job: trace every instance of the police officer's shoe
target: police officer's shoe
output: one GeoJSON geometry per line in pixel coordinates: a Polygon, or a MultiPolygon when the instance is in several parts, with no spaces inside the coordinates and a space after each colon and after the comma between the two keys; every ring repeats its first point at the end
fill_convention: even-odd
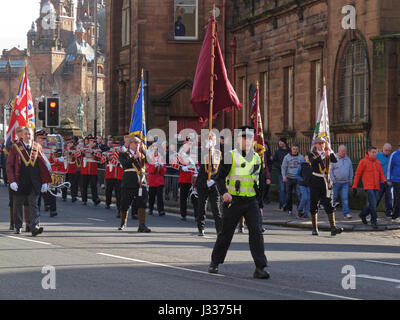
{"type": "Polygon", "coordinates": [[[139,224],[138,231],[138,232],[143,233],[150,233],[151,231],[152,230],[148,228],[145,224],[141,224],[140,226],[139,224]]]}
{"type": "Polygon", "coordinates": [[[34,237],[42,233],[43,233],[43,227],[39,227],[41,228],[37,228],[32,231],[32,236],[34,237]]]}
{"type": "Polygon", "coordinates": [[[259,279],[268,279],[270,278],[270,274],[264,269],[266,268],[256,268],[254,273],[253,276],[254,278],[259,279]]]}
{"type": "Polygon", "coordinates": [[[54,217],[57,216],[57,212],[51,212],[50,215],[50,217],[54,217]]]}
{"type": "Polygon", "coordinates": [[[205,236],[205,231],[203,229],[199,229],[198,232],[198,236],[205,236]]]}
{"type": "Polygon", "coordinates": [[[344,230],[343,228],[339,228],[335,226],[336,227],[331,227],[331,236],[336,236],[337,234],[341,234],[344,230]]]}
{"type": "Polygon", "coordinates": [[[208,273],[217,274],[218,274],[218,264],[214,263],[212,263],[209,265],[208,272],[208,273]]]}
{"type": "Polygon", "coordinates": [[[318,236],[319,234],[318,229],[313,229],[312,232],[313,237],[314,236],[318,236]]]}

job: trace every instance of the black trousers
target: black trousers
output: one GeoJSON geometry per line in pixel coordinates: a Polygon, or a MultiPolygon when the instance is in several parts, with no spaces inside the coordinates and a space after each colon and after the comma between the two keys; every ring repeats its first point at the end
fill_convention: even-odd
{"type": "Polygon", "coordinates": [[[256,267],[263,268],[267,266],[267,259],[264,252],[264,240],[261,228],[261,218],[259,206],[256,198],[234,197],[230,207],[224,203],[223,206],[222,231],[218,235],[212,254],[212,264],[220,264],[224,263],[225,258],[234,234],[237,225],[241,217],[245,217],[249,232],[249,240],[250,250],[256,267]]]}
{"type": "Polygon", "coordinates": [[[0,168],[1,170],[2,176],[4,183],[4,184],[8,184],[8,180],[6,170],[6,168],[0,168]]]}
{"type": "MultiPolygon", "coordinates": [[[[192,184],[190,183],[179,183],[180,193],[180,213],[182,217],[186,217],[187,215],[187,201],[189,197],[190,193],[190,188],[191,190],[192,184]]],[[[195,212],[197,211],[198,207],[198,199],[193,196],[192,195],[191,199],[195,212]]]]}
{"type": "Polygon", "coordinates": [[[164,205],[163,192],[164,186],[159,186],[157,187],[149,187],[149,207],[150,211],[153,211],[154,207],[155,199],[157,196],[157,209],[159,213],[165,212],[164,211],[164,205]]]}
{"type": "Polygon", "coordinates": [[[127,211],[128,211],[130,206],[132,205],[132,210],[134,206],[137,209],[145,208],[147,207],[147,203],[148,195],[147,190],[145,186],[143,186],[142,189],[142,196],[139,196],[138,192],[139,188],[121,188],[121,208],[120,208],[122,212],[127,211]]]}
{"type": "Polygon", "coordinates": [[[178,199],[178,181],[179,177],[178,175],[176,176],[166,176],[165,179],[165,196],[166,200],[169,200],[170,198],[170,194],[172,191],[172,197],[174,201],[177,201],[178,199]]]}
{"type": "MultiPolygon", "coordinates": [[[[56,198],[57,197],[53,196],[49,191],[45,193],[40,193],[39,200],[39,211],[40,209],[40,198],[43,197],[44,203],[45,206],[49,206],[50,208],[50,212],[55,212],[57,211],[56,202],[56,198]]],[[[57,192],[54,189],[53,193],[57,192]]]]}
{"type": "Polygon", "coordinates": [[[96,202],[99,198],[98,199],[97,179],[97,175],[81,175],[82,179],[82,191],[81,189],[82,197],[82,202],[87,202],[88,196],[88,187],[90,184],[92,199],[92,201],[96,202]]]}
{"type": "Polygon", "coordinates": [[[205,226],[207,200],[210,202],[211,209],[215,223],[215,227],[218,235],[221,231],[222,227],[222,219],[219,207],[220,198],[219,194],[215,185],[210,188],[204,189],[198,189],[198,208],[196,218],[197,225],[200,230],[204,230],[205,226]]]}
{"type": "Polygon", "coordinates": [[[318,204],[320,203],[324,208],[326,213],[331,215],[334,211],[334,209],[332,205],[332,199],[327,197],[326,188],[325,182],[323,178],[317,177],[313,177],[310,187],[310,211],[312,215],[314,215],[318,213],[318,204]]]}
{"type": "MultiPolygon", "coordinates": [[[[71,195],[72,199],[76,198],[78,194],[79,181],[80,175],[79,173],[71,174],[73,173],[67,173],[66,176],[66,182],[69,182],[71,185],[71,189],[70,187],[71,193],[71,195]]],[[[65,199],[66,199],[67,195],[67,188],[62,188],[62,198],[65,199]]]]}
{"type": "Polygon", "coordinates": [[[110,205],[112,202],[112,197],[113,191],[115,192],[116,202],[116,203],[118,210],[120,209],[121,197],[121,180],[115,179],[107,179],[105,180],[106,184],[106,188],[105,192],[106,198],[106,205],[110,205]]]}
{"type": "Polygon", "coordinates": [[[293,189],[296,193],[297,187],[297,180],[288,178],[287,180],[286,187],[286,197],[287,195],[286,202],[286,210],[291,211],[293,210],[293,189]]]}
{"type": "Polygon", "coordinates": [[[23,195],[16,193],[13,194],[13,213],[14,219],[15,229],[19,229],[22,228],[23,220],[24,220],[23,215],[23,206],[27,205],[29,206],[30,222],[30,226],[31,230],[35,230],[38,226],[40,222],[40,215],[38,211],[38,201],[39,193],[37,193],[32,189],[29,195],[23,195]]]}

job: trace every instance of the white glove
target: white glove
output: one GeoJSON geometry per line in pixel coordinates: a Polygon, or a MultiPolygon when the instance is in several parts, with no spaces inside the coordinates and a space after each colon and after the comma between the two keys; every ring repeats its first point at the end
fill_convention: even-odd
{"type": "Polygon", "coordinates": [[[209,189],[210,188],[215,184],[215,181],[211,179],[212,180],[207,181],[207,185],[209,189]]]}
{"type": "Polygon", "coordinates": [[[10,188],[14,191],[17,192],[18,190],[18,184],[15,182],[14,182],[10,184],[10,188]]]}
{"type": "Polygon", "coordinates": [[[41,191],[41,193],[46,193],[48,190],[48,185],[46,184],[42,184],[41,191]]]}
{"type": "Polygon", "coordinates": [[[61,162],[59,163],[64,163],[64,157],[60,157],[58,160],[61,162]]]}
{"type": "Polygon", "coordinates": [[[187,166],[183,166],[182,169],[184,172],[188,172],[188,167],[187,166]]]}

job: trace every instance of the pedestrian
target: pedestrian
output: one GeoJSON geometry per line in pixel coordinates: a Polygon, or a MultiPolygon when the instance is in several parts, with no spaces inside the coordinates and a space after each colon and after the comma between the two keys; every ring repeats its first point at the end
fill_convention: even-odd
{"type": "Polygon", "coordinates": [[[92,200],[96,207],[101,201],[98,196],[98,190],[97,186],[98,180],[98,164],[102,157],[101,151],[97,147],[96,143],[96,139],[91,136],[87,138],[89,142],[87,147],[86,145],[82,152],[83,159],[83,163],[81,172],[82,178],[82,201],[85,206],[87,204],[88,194],[88,186],[90,185],[91,190],[92,200]]]}
{"type": "Polygon", "coordinates": [[[159,152],[159,148],[157,144],[153,144],[149,149],[150,153],[149,154],[150,162],[146,164],[146,169],[148,173],[149,195],[149,215],[153,215],[154,206],[156,197],[157,197],[157,206],[158,216],[165,216],[163,193],[164,185],[164,177],[167,171],[165,161],[159,152]]]}
{"type": "Polygon", "coordinates": [[[324,140],[320,138],[316,138],[313,142],[312,153],[309,158],[313,170],[310,188],[310,210],[312,221],[313,230],[312,231],[312,235],[317,236],[319,235],[318,228],[318,207],[320,203],[323,207],[328,217],[331,229],[331,236],[335,236],[343,232],[343,228],[337,227],[335,220],[334,209],[332,205],[332,183],[330,179],[330,172],[332,163],[336,163],[337,159],[335,154],[331,149],[328,143],[324,140]]]}
{"type": "MultiPolygon", "coordinates": [[[[266,175],[267,179],[271,180],[270,175],[272,171],[272,166],[273,162],[272,151],[268,142],[266,140],[265,145],[264,162],[266,167],[265,169],[266,171],[266,175]]],[[[271,202],[269,198],[270,186],[271,185],[267,183],[265,186],[263,194],[263,200],[265,204],[270,204],[271,202]]]]}
{"type": "Polygon", "coordinates": [[[119,155],[120,162],[124,170],[122,178],[121,187],[121,224],[118,230],[124,230],[127,226],[128,211],[133,202],[137,208],[139,224],[138,232],[148,233],[152,231],[145,225],[146,213],[146,206],[148,194],[147,193],[147,188],[145,164],[145,156],[141,141],[136,135],[125,139],[126,143],[125,148],[126,152],[121,151],[119,155]]]}
{"type": "Polygon", "coordinates": [[[392,221],[396,223],[400,223],[400,143],[397,150],[390,156],[387,172],[388,185],[393,185],[394,201],[394,208],[392,217],[392,221]]]}
{"type": "Polygon", "coordinates": [[[4,185],[6,186],[8,183],[6,171],[6,165],[7,157],[5,152],[6,144],[5,146],[5,141],[2,137],[0,140],[0,173],[3,180],[4,185]]]}
{"type": "Polygon", "coordinates": [[[106,186],[105,190],[106,202],[106,209],[110,209],[112,201],[113,190],[114,192],[116,201],[116,205],[118,214],[117,217],[120,217],[119,211],[120,213],[121,191],[121,184],[123,173],[123,169],[121,165],[119,160],[120,144],[109,139],[107,144],[110,149],[107,151],[103,152],[102,162],[105,163],[105,182],[106,186]]]}
{"type": "MultiPolygon", "coordinates": [[[[66,176],[66,182],[70,182],[70,189],[72,202],[77,201],[78,190],[79,184],[79,178],[76,153],[77,153],[76,147],[74,145],[74,138],[70,138],[66,140],[66,146],[64,152],[64,165],[67,171],[66,176]]],[[[67,188],[62,188],[62,199],[66,202],[67,194],[67,188]]]]}
{"type": "Polygon", "coordinates": [[[51,181],[50,171],[46,164],[40,145],[33,141],[33,133],[31,129],[25,128],[23,134],[23,139],[15,143],[12,147],[9,154],[7,162],[7,174],[9,178],[10,188],[15,192],[13,202],[13,210],[15,229],[16,234],[20,234],[22,229],[23,217],[23,204],[28,201],[30,216],[30,229],[33,237],[43,233],[43,227],[39,227],[39,217],[37,204],[38,198],[40,192],[46,192],[48,185],[51,181]]]}
{"type": "Polygon", "coordinates": [[[286,185],[286,202],[285,211],[287,211],[288,215],[292,215],[293,207],[293,191],[296,191],[298,203],[300,199],[297,182],[297,170],[301,163],[305,161],[304,157],[299,153],[299,146],[295,144],[291,147],[291,152],[284,157],[282,164],[282,180],[286,185]]]}
{"type": "Polygon", "coordinates": [[[215,133],[212,133],[212,140],[207,142],[207,146],[203,161],[200,163],[200,167],[197,179],[196,180],[196,186],[198,193],[198,206],[196,219],[199,236],[205,236],[205,224],[207,203],[209,201],[214,221],[217,234],[221,231],[222,225],[222,220],[219,206],[220,198],[215,181],[219,168],[223,153],[215,148],[216,144],[216,137],[215,133]],[[211,157],[211,164],[210,161],[210,155],[211,157]]]}
{"type": "Polygon", "coordinates": [[[366,217],[371,214],[371,224],[374,229],[378,229],[376,207],[377,209],[377,199],[380,188],[380,183],[388,184],[384,175],[381,163],[376,159],[377,153],[377,148],[370,145],[364,159],[361,160],[357,168],[353,185],[353,194],[356,195],[357,193],[358,182],[362,177],[363,186],[368,198],[368,204],[359,215],[359,216],[364,224],[368,224],[366,217]]]}
{"type": "MultiPolygon", "coordinates": [[[[385,213],[387,217],[391,218],[393,210],[393,187],[390,182],[388,184],[380,183],[380,188],[377,199],[377,208],[380,202],[385,194],[385,213]]],[[[392,146],[390,143],[386,143],[383,147],[382,152],[377,154],[377,158],[381,163],[384,174],[386,179],[388,180],[388,166],[390,158],[392,151],[392,146]]]]}
{"type": "Polygon", "coordinates": [[[288,147],[286,138],[282,137],[279,141],[278,143],[279,145],[273,156],[272,163],[273,169],[274,167],[277,172],[279,188],[279,199],[280,197],[279,205],[279,209],[283,211],[286,205],[286,184],[283,180],[282,174],[282,170],[281,165],[282,167],[283,160],[288,153],[290,152],[289,147],[288,147]]]}
{"type": "Polygon", "coordinates": [[[338,162],[332,163],[331,172],[331,180],[333,184],[333,199],[334,207],[338,206],[338,202],[339,194],[342,202],[342,207],[344,218],[348,219],[352,219],[350,212],[348,196],[349,192],[349,188],[351,188],[353,181],[354,174],[353,169],[352,161],[347,155],[347,149],[345,145],[340,145],[338,149],[337,158],[338,162]]]}
{"type": "Polygon", "coordinates": [[[310,160],[311,154],[308,153],[305,157],[305,161],[301,163],[298,168],[296,176],[297,176],[298,183],[301,194],[301,199],[299,203],[298,212],[298,216],[301,218],[309,218],[311,196],[310,195],[310,187],[312,176],[312,172],[313,172],[310,160]]]}
{"type": "Polygon", "coordinates": [[[267,264],[267,259],[264,252],[264,241],[262,232],[260,227],[261,223],[260,209],[258,203],[257,196],[259,185],[258,177],[261,169],[262,163],[258,154],[254,152],[254,129],[250,127],[240,127],[240,132],[236,138],[237,146],[225,160],[224,164],[220,167],[218,176],[216,181],[218,189],[224,200],[222,230],[217,236],[216,242],[214,246],[208,271],[210,273],[218,273],[218,268],[219,264],[223,264],[237,225],[241,217],[244,216],[249,230],[249,239],[250,249],[256,268],[253,275],[254,278],[267,279],[271,276],[266,270],[267,264]]]}

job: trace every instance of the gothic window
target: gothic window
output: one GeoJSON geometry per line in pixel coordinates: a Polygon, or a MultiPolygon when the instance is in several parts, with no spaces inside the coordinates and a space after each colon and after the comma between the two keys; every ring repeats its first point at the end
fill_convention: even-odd
{"type": "Polygon", "coordinates": [[[122,46],[126,46],[130,44],[130,0],[125,0],[123,1],[122,14],[122,46]]]}
{"type": "Polygon", "coordinates": [[[339,109],[337,118],[339,123],[360,123],[368,121],[369,99],[369,74],[367,54],[365,49],[361,40],[357,39],[358,40],[349,41],[346,45],[342,59],[340,63],[339,76],[339,96],[338,105],[339,109]]]}
{"type": "Polygon", "coordinates": [[[198,36],[198,0],[174,0],[174,38],[178,40],[197,40],[198,36]]]}

